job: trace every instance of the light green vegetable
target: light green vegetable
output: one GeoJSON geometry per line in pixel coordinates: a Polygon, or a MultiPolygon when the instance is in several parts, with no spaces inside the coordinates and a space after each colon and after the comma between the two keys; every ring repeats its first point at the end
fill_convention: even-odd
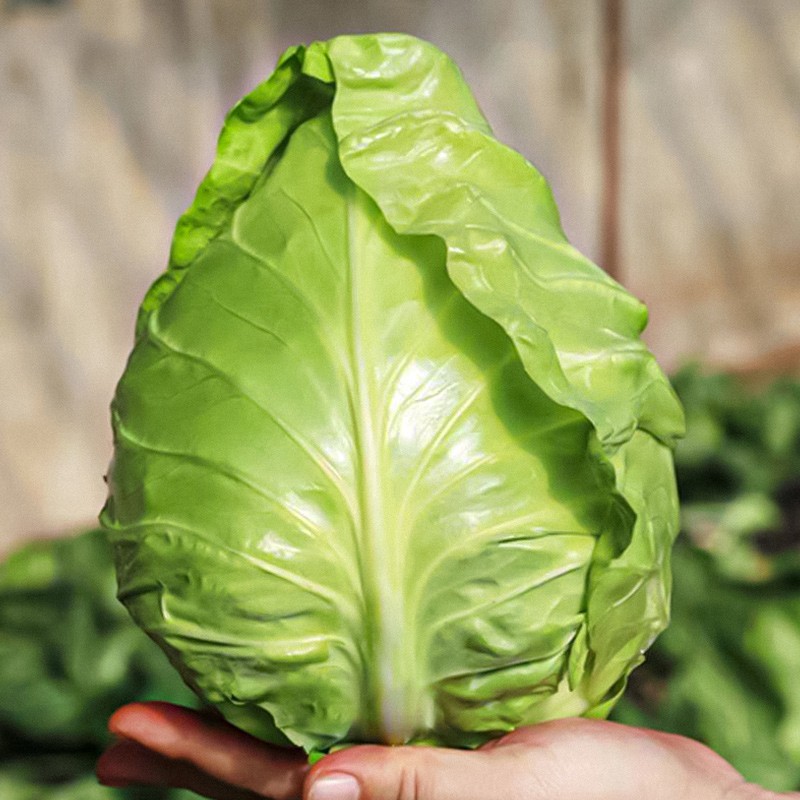
{"type": "Polygon", "coordinates": [[[231,110],[222,132],[217,159],[177,227],[168,270],[152,287],[140,309],[136,344],[113,403],[115,454],[103,522],[115,546],[121,597],[137,622],[164,648],[190,685],[235,723],[264,739],[318,750],[353,741],[432,742],[471,747],[519,725],[565,715],[605,715],[668,617],[669,553],[678,523],[670,447],[683,428],[681,407],[640,337],[646,309],[566,242],[550,189],[533,166],[494,139],[455,65],[431,45],[402,34],[342,37],[287,51],[274,74],[231,110]]]}

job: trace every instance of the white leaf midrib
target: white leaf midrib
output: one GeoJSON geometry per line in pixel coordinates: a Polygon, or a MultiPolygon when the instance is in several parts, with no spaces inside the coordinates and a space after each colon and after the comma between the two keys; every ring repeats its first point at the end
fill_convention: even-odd
{"type": "Polygon", "coordinates": [[[403,743],[413,735],[417,724],[415,702],[408,692],[413,683],[405,673],[411,656],[408,628],[404,621],[403,554],[396,552],[397,536],[386,506],[386,487],[382,480],[386,470],[380,395],[374,381],[375,354],[372,349],[381,337],[364,310],[373,308],[378,296],[375,259],[363,259],[361,250],[371,231],[369,199],[360,189],[352,185],[347,202],[347,225],[349,292],[348,298],[350,323],[348,333],[352,366],[352,412],[356,446],[359,518],[356,522],[360,541],[361,576],[365,599],[366,667],[368,713],[375,730],[370,733],[389,743],[403,743]]]}

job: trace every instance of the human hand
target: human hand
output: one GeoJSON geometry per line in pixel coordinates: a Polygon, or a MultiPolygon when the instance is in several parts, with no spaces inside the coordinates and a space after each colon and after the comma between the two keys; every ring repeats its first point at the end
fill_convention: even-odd
{"type": "Polygon", "coordinates": [[[319,800],[643,800],[764,800],[800,797],[800,793],[778,795],[747,783],[727,762],[704,746],[687,738],[596,720],[564,719],[517,730],[473,752],[430,747],[359,745],[331,754],[310,768],[302,752],[272,747],[215,718],[165,703],[138,703],[123,707],[110,719],[109,728],[118,738],[97,763],[100,782],[112,785],[142,784],[183,787],[217,800],[255,800],[259,798],[319,800]]]}

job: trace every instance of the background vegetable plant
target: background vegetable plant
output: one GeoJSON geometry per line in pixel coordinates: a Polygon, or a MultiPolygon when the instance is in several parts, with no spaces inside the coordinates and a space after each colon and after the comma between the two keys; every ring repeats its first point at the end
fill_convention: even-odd
{"type": "Polygon", "coordinates": [[[730,375],[708,374],[690,366],[675,376],[673,382],[687,410],[688,434],[676,450],[676,468],[682,499],[682,532],[674,552],[674,590],[671,626],[654,646],[645,665],[632,676],[631,690],[614,712],[618,720],[688,735],[706,742],[751,780],[779,791],[800,788],[800,689],[797,682],[800,666],[800,382],[786,377],[758,389],[749,389],[730,375]]]}
{"type": "Polygon", "coordinates": [[[94,777],[94,764],[109,739],[106,727],[108,718],[119,705],[136,700],[158,699],[193,705],[196,700],[156,646],[135,626],[116,598],[116,583],[109,546],[102,531],[94,530],[74,537],[30,543],[0,564],[0,796],[5,800],[109,800],[114,797],[126,800],[185,800],[194,794],[151,790],[116,790],[98,786],[94,777]]]}

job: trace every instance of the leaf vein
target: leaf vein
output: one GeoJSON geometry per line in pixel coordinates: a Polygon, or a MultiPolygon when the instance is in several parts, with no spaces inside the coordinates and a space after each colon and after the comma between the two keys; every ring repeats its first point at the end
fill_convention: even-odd
{"type": "Polygon", "coordinates": [[[469,616],[473,617],[485,610],[505,603],[571,573],[584,569],[585,563],[565,565],[558,570],[552,571],[539,579],[500,595],[496,595],[484,602],[474,606],[469,606],[439,619],[429,628],[429,636],[432,640],[435,633],[454,622],[469,616]]]}
{"type": "Polygon", "coordinates": [[[340,566],[352,577],[351,558],[331,545],[335,538],[281,498],[264,488],[244,474],[217,461],[195,454],[161,448],[141,441],[118,425],[115,434],[138,449],[158,455],[195,463],[245,487],[267,501],[282,517],[299,528],[303,533],[324,546],[337,560],[340,566]]]}
{"type": "Polygon", "coordinates": [[[334,466],[323,453],[305,438],[293,430],[270,409],[257,401],[252,395],[231,376],[203,357],[178,347],[168,340],[150,324],[148,332],[152,341],[179,357],[184,358],[200,365],[217,376],[235,390],[239,395],[257,408],[274,423],[277,428],[305,454],[311,463],[315,465],[342,497],[352,517],[355,506],[348,487],[343,478],[334,466]]]}
{"type": "Polygon", "coordinates": [[[144,525],[153,526],[159,525],[186,533],[214,549],[241,559],[257,569],[298,587],[319,597],[334,606],[342,605],[356,611],[354,604],[338,592],[275,565],[265,560],[244,552],[205,535],[195,528],[171,522],[158,523],[154,521],[150,523],[136,523],[118,528],[117,530],[140,527],[144,525]]]}

